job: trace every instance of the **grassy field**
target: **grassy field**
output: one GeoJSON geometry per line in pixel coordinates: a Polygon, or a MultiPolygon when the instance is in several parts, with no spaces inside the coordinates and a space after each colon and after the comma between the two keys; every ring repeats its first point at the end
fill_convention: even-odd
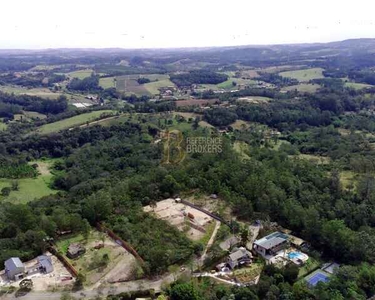
{"type": "Polygon", "coordinates": [[[116,87],[115,78],[116,77],[106,77],[104,78],[100,78],[99,81],[99,86],[100,86],[104,89],[110,88],[114,88],[116,87]]]}
{"type": "Polygon", "coordinates": [[[237,101],[242,102],[252,103],[255,104],[266,103],[274,99],[272,99],[272,98],[260,96],[249,96],[245,97],[242,97],[237,99],[237,101]]]}
{"type": "Polygon", "coordinates": [[[215,99],[189,99],[187,100],[181,100],[175,101],[177,107],[190,106],[201,106],[209,104],[213,104],[217,101],[219,100],[215,99]]]}
{"type": "Polygon", "coordinates": [[[256,85],[258,82],[256,80],[248,79],[237,78],[233,77],[229,77],[227,80],[221,83],[214,85],[216,84],[204,84],[200,86],[205,89],[218,90],[223,90],[221,89],[230,90],[237,89],[236,85],[233,85],[233,81],[234,82],[238,85],[256,85]]]}
{"type": "Polygon", "coordinates": [[[74,127],[94,120],[99,118],[102,114],[115,113],[115,111],[113,110],[102,110],[100,111],[95,111],[79,115],[69,118],[52,123],[43,125],[36,130],[37,133],[43,134],[47,134],[74,127]]]}
{"type": "Polygon", "coordinates": [[[175,86],[173,82],[172,82],[168,79],[164,79],[162,80],[155,81],[148,83],[144,84],[144,86],[149,93],[155,95],[159,94],[159,88],[173,86],[173,87],[175,86]]]}
{"type": "Polygon", "coordinates": [[[68,73],[66,75],[70,76],[72,78],[77,78],[82,79],[91,76],[92,72],[95,72],[91,69],[87,69],[83,70],[79,70],[68,73]]]}
{"type": "Polygon", "coordinates": [[[204,235],[199,241],[201,243],[205,246],[207,245],[211,237],[215,227],[216,223],[216,221],[214,221],[205,226],[207,227],[204,228],[206,229],[206,233],[204,235]]]}
{"type": "Polygon", "coordinates": [[[278,73],[286,71],[292,70],[298,67],[299,66],[288,65],[285,65],[281,66],[271,66],[266,68],[260,69],[261,72],[274,73],[278,73]]]}
{"type": "Polygon", "coordinates": [[[297,85],[289,86],[282,89],[285,91],[292,91],[297,90],[298,92],[309,93],[315,93],[320,87],[320,85],[314,84],[301,84],[297,85]]]}
{"type": "MultiPolygon", "coordinates": [[[[57,191],[50,188],[51,183],[53,175],[49,170],[53,162],[54,161],[50,160],[46,161],[36,161],[30,163],[37,163],[40,174],[35,178],[31,178],[17,179],[19,186],[19,191],[11,191],[9,196],[5,197],[0,196],[1,200],[16,203],[26,203],[31,201],[48,195],[57,193],[57,191]]],[[[11,187],[12,180],[10,179],[0,178],[0,190],[5,187],[11,187]]]]}
{"type": "Polygon", "coordinates": [[[303,266],[299,269],[298,278],[301,278],[305,276],[309,273],[313,271],[319,267],[320,266],[320,262],[317,260],[311,257],[309,257],[309,258],[304,266],[303,266]]]}
{"type": "Polygon", "coordinates": [[[24,95],[37,96],[42,98],[55,99],[59,98],[62,94],[62,93],[55,92],[57,93],[51,91],[47,88],[33,88],[29,89],[18,86],[10,86],[4,85],[6,86],[0,86],[0,91],[2,92],[9,93],[13,93],[16,95],[24,95]]]}
{"type": "Polygon", "coordinates": [[[48,117],[44,114],[38,113],[39,112],[28,111],[24,111],[23,114],[24,114],[26,118],[31,119],[41,119],[41,120],[46,118],[48,117]]]}
{"type": "Polygon", "coordinates": [[[351,88],[358,90],[362,90],[361,89],[374,87],[374,86],[367,84],[351,82],[345,82],[344,86],[350,88],[351,88]]]}
{"type": "Polygon", "coordinates": [[[325,71],[321,68],[309,68],[311,69],[306,69],[290,71],[283,72],[279,73],[280,76],[292,78],[297,80],[301,82],[305,82],[309,81],[313,79],[319,79],[324,78],[323,73],[321,72],[325,71]]]}

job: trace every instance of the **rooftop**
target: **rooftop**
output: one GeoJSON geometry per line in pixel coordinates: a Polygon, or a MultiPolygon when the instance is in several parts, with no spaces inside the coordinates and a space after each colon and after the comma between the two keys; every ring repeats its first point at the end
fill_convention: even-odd
{"type": "Polygon", "coordinates": [[[245,248],[241,248],[236,251],[230,254],[229,257],[232,261],[235,261],[247,255],[251,256],[250,255],[250,251],[249,253],[245,248]]]}
{"type": "Polygon", "coordinates": [[[7,270],[12,270],[16,268],[23,268],[24,266],[24,265],[21,260],[17,257],[12,257],[5,261],[4,265],[7,270]]]}
{"type": "Polygon", "coordinates": [[[269,249],[273,248],[273,247],[285,242],[286,241],[288,240],[288,235],[285,234],[280,232],[274,232],[274,233],[255,241],[254,244],[255,244],[262,247],[262,248],[269,249]]]}
{"type": "Polygon", "coordinates": [[[68,248],[68,252],[74,254],[74,253],[78,253],[79,251],[84,250],[84,248],[81,244],[77,243],[74,243],[70,244],[68,248]]]}

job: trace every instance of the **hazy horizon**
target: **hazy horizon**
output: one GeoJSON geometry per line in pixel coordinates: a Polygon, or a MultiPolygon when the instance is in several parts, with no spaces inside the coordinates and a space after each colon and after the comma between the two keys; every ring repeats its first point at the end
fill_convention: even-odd
{"type": "Polygon", "coordinates": [[[51,1],[41,0],[30,1],[18,0],[2,4],[3,15],[0,21],[0,49],[31,49],[82,48],[118,48],[129,49],[221,47],[226,46],[265,45],[308,43],[321,43],[360,38],[375,38],[375,19],[372,13],[375,4],[368,0],[360,0],[355,3],[346,0],[336,3],[321,0],[313,1],[303,1],[287,0],[282,2],[269,0],[260,2],[237,0],[230,3],[222,1],[156,1],[128,2],[112,0],[102,1],[76,1],[68,0],[57,7],[51,6],[51,1]]]}

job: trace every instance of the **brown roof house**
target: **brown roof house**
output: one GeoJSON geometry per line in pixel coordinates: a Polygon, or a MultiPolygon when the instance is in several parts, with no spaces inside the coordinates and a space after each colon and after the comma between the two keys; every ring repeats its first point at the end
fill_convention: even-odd
{"type": "Polygon", "coordinates": [[[77,243],[73,243],[71,244],[70,244],[67,251],[67,255],[70,259],[74,259],[80,256],[86,252],[86,249],[81,244],[77,243]]]}

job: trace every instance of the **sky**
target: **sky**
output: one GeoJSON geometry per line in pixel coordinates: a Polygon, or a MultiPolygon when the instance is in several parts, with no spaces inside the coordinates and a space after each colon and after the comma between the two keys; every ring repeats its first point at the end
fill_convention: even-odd
{"type": "Polygon", "coordinates": [[[0,21],[0,49],[86,48],[155,48],[223,46],[265,44],[304,43],[336,41],[353,38],[375,38],[375,0],[369,0],[243,0],[171,0],[66,0],[62,1],[48,0],[1,0],[0,5],[1,14],[0,21]]]}

